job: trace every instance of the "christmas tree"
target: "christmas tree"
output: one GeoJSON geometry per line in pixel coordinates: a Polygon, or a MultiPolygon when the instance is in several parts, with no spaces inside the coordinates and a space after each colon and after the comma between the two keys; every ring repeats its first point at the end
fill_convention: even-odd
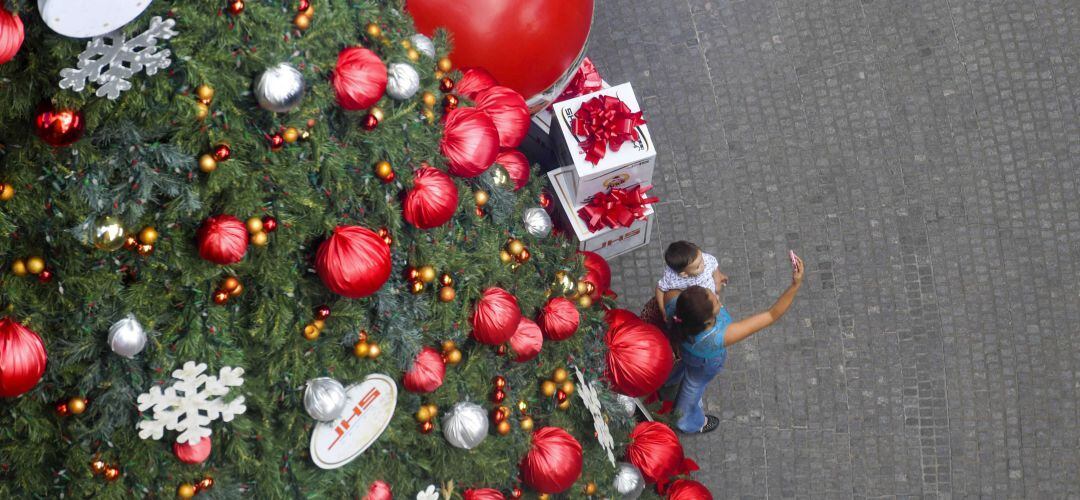
{"type": "Polygon", "coordinates": [[[451,66],[447,36],[418,37],[401,1],[213,1],[138,3],[138,8],[77,4],[117,9],[119,35],[100,36],[101,27],[47,14],[51,2],[9,1],[3,13],[6,44],[17,23],[21,44],[0,70],[0,252],[7,268],[0,278],[5,319],[0,325],[0,497],[180,497],[327,498],[377,496],[387,484],[396,496],[409,499],[433,485],[445,495],[460,496],[468,489],[492,488],[506,494],[617,495],[617,468],[609,459],[576,372],[592,383],[618,459],[623,459],[636,421],[613,388],[600,285],[583,279],[588,272],[570,240],[551,234],[541,174],[528,175],[510,149],[518,132],[474,103],[511,97],[457,93],[461,73],[451,66]],[[346,463],[326,465],[311,435],[342,437],[353,423],[370,433],[370,447],[346,463]],[[363,420],[376,406],[343,388],[384,379],[394,382],[386,422],[363,420]],[[545,472],[541,452],[557,457],[571,448],[562,431],[582,446],[580,474],[564,459],[545,472]],[[480,408],[483,423],[468,420],[480,408]]]}

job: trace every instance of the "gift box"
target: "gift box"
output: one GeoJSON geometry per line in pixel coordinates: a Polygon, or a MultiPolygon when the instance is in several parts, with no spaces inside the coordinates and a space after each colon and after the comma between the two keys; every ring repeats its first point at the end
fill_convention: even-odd
{"type": "MultiPolygon", "coordinates": [[[[557,152],[550,133],[553,116],[552,107],[547,107],[537,112],[532,116],[528,133],[519,148],[533,164],[539,164],[548,168],[552,166],[559,165],[557,152]]],[[[609,84],[602,79],[590,59],[586,57],[564,92],[554,101],[558,102],[603,89],[610,88],[609,84]]]]}
{"type": "Polygon", "coordinates": [[[651,184],[657,151],[647,128],[640,116],[640,107],[630,84],[626,83],[553,104],[553,123],[550,131],[560,164],[573,166],[574,172],[575,204],[587,203],[595,194],[617,187],[623,188],[651,184]]]}
{"type": "Polygon", "coordinates": [[[646,206],[643,213],[645,220],[635,219],[627,226],[611,227],[602,227],[592,231],[578,213],[586,205],[572,202],[576,197],[574,184],[575,171],[572,165],[548,172],[548,176],[554,192],[560,203],[560,216],[563,226],[573,231],[579,243],[578,250],[595,252],[606,259],[610,259],[648,244],[651,236],[654,211],[651,204],[646,206]]]}

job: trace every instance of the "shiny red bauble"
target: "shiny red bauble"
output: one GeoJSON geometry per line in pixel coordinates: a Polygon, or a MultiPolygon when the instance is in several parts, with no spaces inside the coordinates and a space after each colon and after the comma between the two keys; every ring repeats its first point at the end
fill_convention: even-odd
{"type": "Polygon", "coordinates": [[[549,300],[541,310],[537,322],[546,339],[557,341],[566,340],[576,333],[580,320],[580,314],[574,303],[564,297],[556,297],[549,300]]]}
{"type": "Polygon", "coordinates": [[[363,500],[392,500],[393,497],[390,485],[384,481],[380,480],[376,480],[370,485],[367,493],[363,498],[363,500]]]}
{"type": "Polygon", "coordinates": [[[499,345],[509,340],[515,333],[521,318],[521,313],[516,297],[501,288],[492,287],[485,290],[481,298],[476,302],[471,319],[473,329],[472,335],[478,342],[489,345],[499,345]]]}
{"type": "Polygon", "coordinates": [[[262,218],[263,224],[263,228],[264,232],[268,233],[273,232],[277,229],[278,223],[274,217],[270,216],[265,216],[262,218]]]}
{"type": "Polygon", "coordinates": [[[497,129],[501,148],[516,148],[526,136],[530,125],[530,113],[523,97],[514,90],[501,86],[495,86],[479,93],[475,99],[475,104],[477,108],[485,112],[491,118],[497,129]]]}
{"type": "Polygon", "coordinates": [[[543,344],[543,335],[539,326],[534,322],[528,318],[522,317],[514,334],[509,340],[510,346],[515,355],[514,362],[525,362],[534,358],[541,352],[543,344]]]}
{"type": "Polygon", "coordinates": [[[504,500],[505,498],[501,492],[497,490],[489,488],[482,488],[478,489],[469,489],[464,492],[463,496],[464,500],[504,500]]]}
{"type": "Polygon", "coordinates": [[[343,225],[335,228],[333,235],[321,244],[316,254],[315,267],[320,278],[330,290],[340,295],[351,298],[362,298],[375,293],[389,278],[391,271],[391,260],[390,249],[382,237],[367,228],[343,225]]]}
{"type": "Polygon", "coordinates": [[[14,58],[23,43],[25,35],[23,23],[17,14],[8,11],[0,6],[0,64],[4,64],[14,58]]]}
{"type": "Polygon", "coordinates": [[[35,134],[43,141],[51,146],[60,147],[71,145],[82,137],[85,131],[85,121],[81,111],[70,109],[58,109],[49,104],[42,104],[36,111],[32,126],[35,134]]]}
{"type": "Polygon", "coordinates": [[[607,376],[613,387],[619,393],[634,397],[642,397],[652,394],[662,386],[669,376],[674,364],[674,357],[667,337],[655,326],[645,322],[628,312],[617,314],[609,313],[606,318],[609,323],[609,329],[603,340],[609,346],[606,359],[607,369],[607,376]]]}
{"type": "Polygon", "coordinates": [[[630,434],[630,443],[627,447],[626,454],[627,460],[638,468],[646,480],[651,483],[667,483],[672,477],[688,473],[698,469],[697,464],[692,460],[686,458],[681,443],[673,430],[665,424],[658,422],[640,422],[630,434]]]}
{"type": "Polygon", "coordinates": [[[201,463],[208,458],[212,450],[212,443],[210,437],[204,437],[195,443],[181,443],[177,442],[173,444],[173,450],[174,454],[181,462],[189,464],[196,464],[201,463]]]}
{"type": "Polygon", "coordinates": [[[403,215],[406,221],[419,229],[429,229],[443,225],[452,218],[457,208],[459,197],[457,187],[449,175],[432,167],[421,167],[414,172],[414,186],[404,197],[402,205],[403,215]]]}
{"type": "Polygon", "coordinates": [[[444,126],[444,133],[440,143],[440,151],[447,160],[450,174],[461,177],[475,177],[484,173],[494,162],[499,151],[499,133],[494,123],[486,113],[475,108],[457,108],[447,113],[444,126]]]}
{"type": "Polygon", "coordinates": [[[404,376],[403,385],[407,391],[419,393],[429,393],[435,391],[443,384],[445,373],[445,363],[440,353],[433,348],[425,347],[417,355],[412,365],[404,376]]]}
{"type": "Polygon", "coordinates": [[[338,103],[342,108],[352,111],[365,109],[371,107],[384,95],[388,79],[386,67],[382,60],[373,51],[360,47],[349,47],[344,49],[339,53],[336,65],[331,77],[331,81],[338,103]]]}
{"type": "Polygon", "coordinates": [[[233,264],[242,260],[247,251],[249,235],[243,222],[231,215],[218,215],[207,218],[200,227],[197,233],[198,248],[200,257],[208,261],[221,265],[233,264]]]}
{"type": "Polygon", "coordinates": [[[481,68],[468,68],[463,71],[463,76],[456,83],[457,92],[462,95],[474,100],[479,93],[499,84],[487,71],[481,68]]]}
{"type": "Polygon", "coordinates": [[[216,161],[221,162],[229,160],[231,157],[231,147],[227,144],[220,144],[215,146],[212,152],[212,156],[216,161]]]}
{"type": "Polygon", "coordinates": [[[11,318],[3,317],[0,321],[0,397],[16,397],[32,389],[38,382],[44,373],[47,362],[47,354],[43,343],[39,335],[11,318]]]}
{"type": "Polygon", "coordinates": [[[540,109],[556,97],[574,74],[583,56],[593,17],[593,0],[520,0],[511,2],[504,0],[407,0],[406,6],[420,32],[431,36],[436,28],[443,27],[450,31],[453,41],[453,51],[449,56],[459,68],[484,68],[502,85],[512,88],[527,98],[532,109],[540,109]]]}
{"type": "Polygon", "coordinates": [[[521,189],[528,183],[530,175],[530,165],[526,157],[519,151],[515,149],[505,149],[500,152],[496,158],[495,163],[503,167],[513,182],[513,190],[516,191],[521,189]]]}
{"type": "Polygon", "coordinates": [[[545,427],[538,430],[533,434],[531,447],[519,465],[522,481],[529,487],[541,493],[554,494],[568,490],[581,475],[583,459],[581,445],[577,440],[563,429],[555,427],[545,427]]]}
{"type": "Polygon", "coordinates": [[[699,482],[689,479],[680,479],[673,482],[668,489],[667,496],[667,500],[713,500],[713,496],[709,490],[699,482]]]}

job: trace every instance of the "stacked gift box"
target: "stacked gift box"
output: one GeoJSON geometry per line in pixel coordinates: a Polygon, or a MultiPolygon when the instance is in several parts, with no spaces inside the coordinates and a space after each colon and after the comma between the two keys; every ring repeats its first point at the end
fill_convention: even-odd
{"type": "Polygon", "coordinates": [[[649,195],[655,165],[656,149],[641,113],[640,107],[630,83],[609,87],[596,75],[592,80],[580,78],[587,66],[595,73],[587,59],[571,87],[578,91],[583,87],[591,92],[557,101],[550,109],[534,115],[530,138],[534,149],[544,148],[551,159],[540,163],[561,165],[548,173],[554,194],[558,197],[563,226],[573,232],[579,242],[579,249],[595,252],[608,259],[646,245],[651,237],[655,198],[649,195]],[[583,80],[590,84],[576,86],[583,80]]]}

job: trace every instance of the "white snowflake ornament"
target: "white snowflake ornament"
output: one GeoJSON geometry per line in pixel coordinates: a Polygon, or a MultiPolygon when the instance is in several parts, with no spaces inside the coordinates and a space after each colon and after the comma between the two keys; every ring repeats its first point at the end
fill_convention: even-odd
{"type": "Polygon", "coordinates": [[[439,492],[437,490],[435,485],[429,485],[426,490],[417,493],[416,500],[439,500],[440,498],[439,492]]]}
{"type": "Polygon", "coordinates": [[[578,381],[578,388],[577,392],[586,406],[589,410],[594,420],[594,428],[599,443],[605,451],[610,462],[614,467],[616,463],[613,452],[614,446],[614,442],[608,425],[601,412],[601,404],[599,400],[595,386],[595,382],[588,384],[579,368],[575,367],[576,376],[578,381]]]}
{"type": "Polygon", "coordinates": [[[182,368],[174,371],[171,375],[179,381],[162,391],[161,386],[154,386],[149,391],[138,396],[137,401],[139,411],[153,410],[153,418],[148,420],[138,422],[139,438],[161,440],[165,429],[179,431],[176,442],[182,444],[193,444],[211,435],[209,424],[218,417],[224,422],[230,422],[234,416],[245,412],[244,397],[240,396],[226,403],[221,396],[227,395],[231,388],[243,385],[243,368],[222,367],[217,377],[202,374],[207,370],[207,364],[188,361],[182,368]]]}
{"type": "Polygon", "coordinates": [[[167,49],[159,51],[156,45],[159,39],[168,39],[179,34],[171,28],[175,25],[175,20],[171,19],[163,21],[160,17],[153,17],[148,30],[126,41],[123,32],[119,30],[93,39],[79,56],[77,68],[65,68],[60,71],[60,88],[82,91],[90,81],[100,86],[95,95],[113,100],[117,99],[121,92],[131,89],[132,85],[128,80],[143,69],[149,77],[158,71],[169,67],[171,51],[167,49]]]}

